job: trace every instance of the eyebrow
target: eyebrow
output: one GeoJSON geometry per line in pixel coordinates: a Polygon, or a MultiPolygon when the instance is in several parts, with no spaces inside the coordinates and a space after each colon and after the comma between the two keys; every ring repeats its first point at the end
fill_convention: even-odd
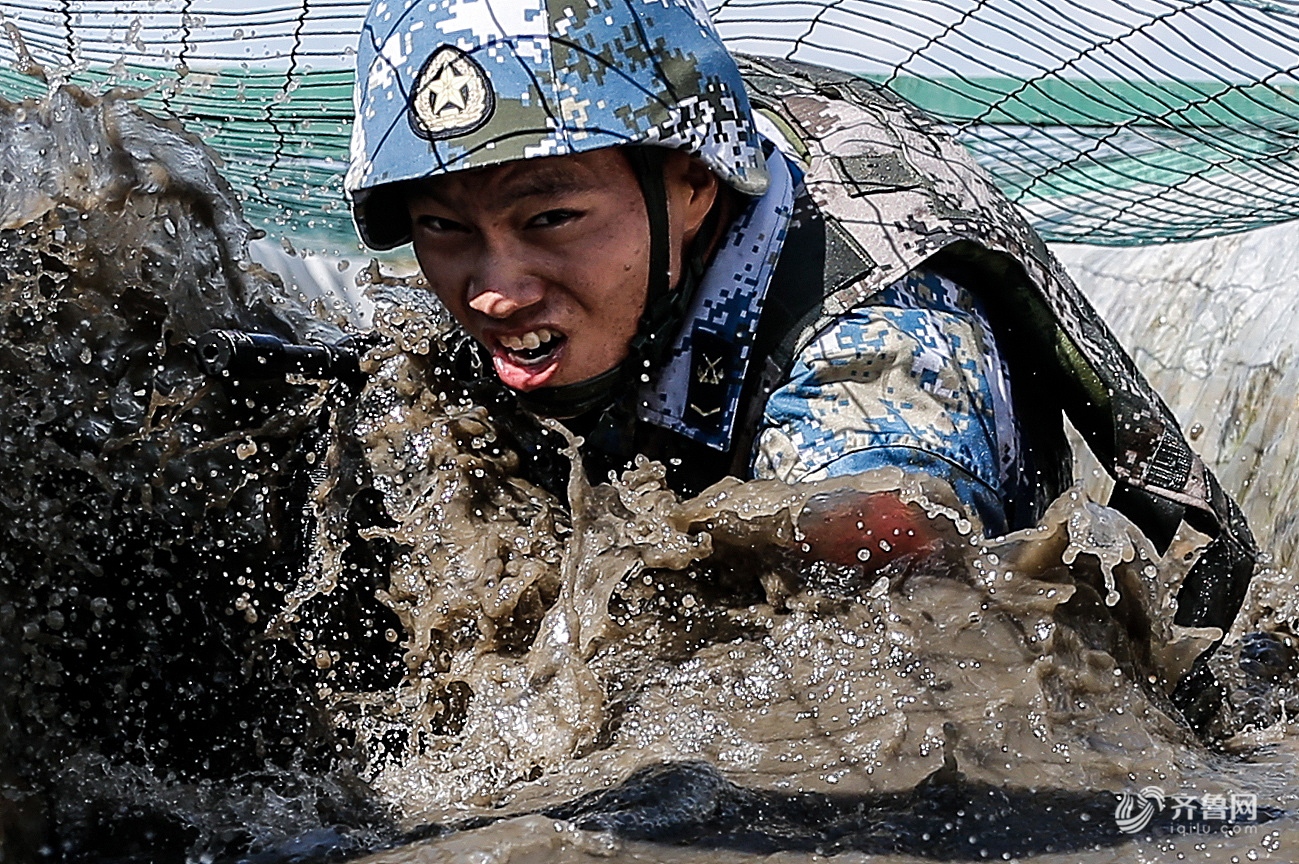
{"type": "Polygon", "coordinates": [[[555,197],[565,194],[587,191],[594,185],[582,177],[561,169],[548,167],[539,167],[514,177],[508,178],[498,187],[497,197],[512,201],[533,197],[555,197]]]}
{"type": "MultiPolygon", "coordinates": [[[[508,205],[523,199],[537,197],[556,197],[590,190],[595,184],[581,175],[557,167],[543,166],[529,166],[529,170],[510,176],[495,187],[492,197],[498,202],[508,205]]],[[[452,204],[440,182],[414,181],[411,194],[418,197],[426,197],[448,206],[452,204]]]]}

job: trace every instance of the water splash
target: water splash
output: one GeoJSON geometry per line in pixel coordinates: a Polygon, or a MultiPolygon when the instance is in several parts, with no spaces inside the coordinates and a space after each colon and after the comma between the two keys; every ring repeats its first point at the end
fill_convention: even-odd
{"type": "Polygon", "coordinates": [[[367,361],[376,371],[352,414],[338,413],[330,463],[336,474],[317,491],[322,537],[331,538],[317,574],[289,592],[288,606],[306,657],[339,656],[356,633],[341,627],[300,632],[328,604],[397,620],[401,657],[383,687],[364,687],[365,669],[322,664],[320,695],[368,753],[367,779],[409,824],[575,797],[623,781],[646,764],[703,761],[754,787],[865,794],[914,788],[952,757],[972,779],[999,787],[1032,775],[1034,786],[1114,790],[1139,773],[1169,780],[1206,764],[1171,714],[1165,693],[1216,634],[1171,630],[1166,611],[1186,561],[1161,559],[1125,518],[1073,490],[1054,504],[1039,527],[987,542],[938,482],[890,469],[846,482],[856,491],[895,491],[966,539],[927,560],[907,562],[882,576],[800,557],[796,514],[809,499],[844,489],[844,481],[799,485],[727,481],[686,502],[664,488],[662,466],[644,461],[615,482],[595,485],[574,470],[564,503],[520,479],[505,433],[436,367],[443,317],[418,314],[422,289],[385,289],[376,321],[387,346],[367,361]]]}
{"type": "Polygon", "coordinates": [[[97,99],[63,88],[41,103],[0,104],[0,425],[0,649],[5,674],[0,713],[4,794],[0,814],[5,854],[35,859],[39,849],[120,843],[123,854],[143,843],[143,834],[128,842],[106,826],[132,815],[176,828],[158,833],[157,850],[200,853],[229,846],[203,808],[238,794],[201,789],[206,781],[248,791],[244,807],[226,825],[248,824],[237,842],[253,849],[321,823],[252,790],[269,776],[297,784],[300,803],[333,801],[333,809],[374,816],[343,772],[316,782],[301,769],[337,763],[332,736],[292,665],[280,662],[253,624],[273,584],[296,578],[294,478],[300,474],[297,442],[313,424],[324,396],[315,383],[210,382],[197,368],[190,339],[213,327],[260,329],[296,338],[339,334],[248,259],[243,248],[250,234],[234,196],[198,139],[118,98],[97,99]]]}

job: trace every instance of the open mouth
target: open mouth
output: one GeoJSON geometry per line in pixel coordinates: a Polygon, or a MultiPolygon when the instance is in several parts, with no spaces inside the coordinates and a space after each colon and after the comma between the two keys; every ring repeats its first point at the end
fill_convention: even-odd
{"type": "Polygon", "coordinates": [[[567,342],[567,336],[546,326],[518,335],[502,335],[496,337],[497,348],[493,352],[493,361],[497,374],[506,385],[522,391],[528,391],[545,385],[557,371],[567,342]]]}
{"type": "Polygon", "coordinates": [[[517,336],[499,336],[499,341],[509,354],[511,359],[523,365],[535,365],[545,362],[566,340],[565,335],[549,328],[542,328],[517,336]]]}

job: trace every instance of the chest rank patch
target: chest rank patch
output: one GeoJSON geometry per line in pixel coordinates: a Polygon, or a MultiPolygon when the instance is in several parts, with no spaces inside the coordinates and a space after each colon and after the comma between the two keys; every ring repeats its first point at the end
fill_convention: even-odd
{"type": "Polygon", "coordinates": [[[697,324],[691,333],[691,369],[687,392],[687,405],[686,418],[696,427],[706,431],[716,430],[721,424],[725,411],[730,369],[734,347],[731,342],[718,333],[697,324]]]}
{"type": "Polygon", "coordinates": [[[473,132],[487,122],[494,110],[494,95],[488,78],[481,66],[466,53],[451,45],[442,45],[430,56],[417,76],[408,114],[413,132],[427,140],[442,140],[473,132]]]}

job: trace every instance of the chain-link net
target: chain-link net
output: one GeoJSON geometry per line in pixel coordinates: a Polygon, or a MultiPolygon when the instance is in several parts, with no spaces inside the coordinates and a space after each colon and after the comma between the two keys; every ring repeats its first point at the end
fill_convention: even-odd
{"type": "MultiPolygon", "coordinates": [[[[734,50],[820,63],[878,80],[948,123],[1011,198],[1024,207],[1047,239],[1121,245],[1219,235],[1299,218],[1299,2],[1291,0],[722,0],[712,6],[719,29],[734,50]]],[[[355,242],[340,189],[350,123],[353,46],[368,4],[346,0],[146,0],[8,0],[0,11],[8,38],[0,41],[0,94],[10,99],[41,94],[53,82],[140,88],[147,108],[177,115],[221,154],[254,222],[274,234],[304,237],[342,250],[355,242]]]]}

